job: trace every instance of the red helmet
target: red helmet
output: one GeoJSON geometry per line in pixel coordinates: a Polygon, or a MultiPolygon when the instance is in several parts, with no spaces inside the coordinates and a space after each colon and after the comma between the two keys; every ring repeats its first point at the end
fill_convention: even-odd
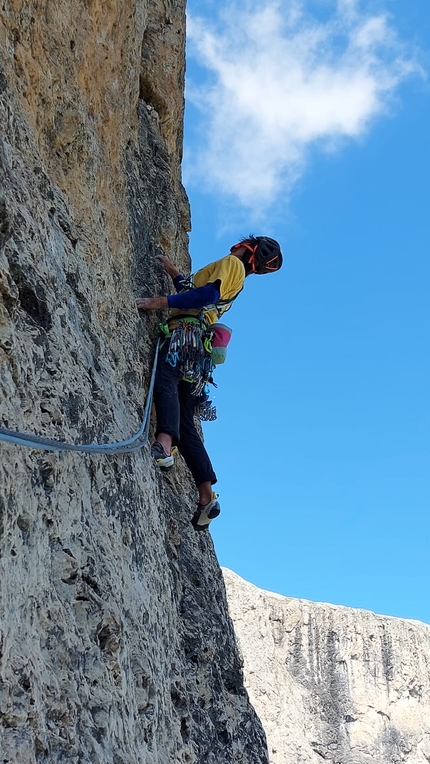
{"type": "Polygon", "coordinates": [[[253,236],[234,245],[231,249],[232,253],[237,248],[244,247],[251,252],[247,260],[247,263],[251,272],[259,275],[274,272],[280,269],[282,265],[283,259],[279,243],[275,240],[271,238],[263,236],[252,237],[253,236]]]}

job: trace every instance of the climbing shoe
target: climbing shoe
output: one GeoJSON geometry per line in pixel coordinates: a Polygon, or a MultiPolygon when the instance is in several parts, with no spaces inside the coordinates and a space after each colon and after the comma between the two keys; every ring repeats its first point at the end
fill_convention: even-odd
{"type": "Polygon", "coordinates": [[[218,495],[212,492],[210,501],[205,505],[198,504],[197,509],[193,516],[191,522],[196,531],[201,531],[206,530],[209,526],[212,520],[218,516],[221,511],[218,500],[218,495]]]}
{"type": "Polygon", "coordinates": [[[160,468],[165,471],[169,470],[173,467],[174,463],[174,458],[173,454],[169,455],[166,453],[162,445],[156,440],[151,447],[151,456],[153,457],[160,468]]]}

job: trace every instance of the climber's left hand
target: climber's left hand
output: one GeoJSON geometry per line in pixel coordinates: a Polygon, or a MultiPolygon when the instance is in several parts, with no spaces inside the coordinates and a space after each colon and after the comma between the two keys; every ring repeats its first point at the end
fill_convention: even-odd
{"type": "Polygon", "coordinates": [[[136,306],[138,310],[155,310],[168,307],[167,297],[153,297],[149,298],[136,298],[136,306]]]}

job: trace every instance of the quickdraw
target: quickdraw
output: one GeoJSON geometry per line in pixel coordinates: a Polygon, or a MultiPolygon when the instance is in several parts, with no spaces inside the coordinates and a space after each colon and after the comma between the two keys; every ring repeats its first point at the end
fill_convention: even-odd
{"type": "Polygon", "coordinates": [[[193,395],[199,396],[207,383],[212,382],[213,363],[211,357],[212,341],[212,332],[208,332],[207,327],[196,319],[184,319],[172,327],[169,346],[165,361],[174,367],[179,366],[183,375],[183,379],[193,384],[192,391],[193,395]]]}

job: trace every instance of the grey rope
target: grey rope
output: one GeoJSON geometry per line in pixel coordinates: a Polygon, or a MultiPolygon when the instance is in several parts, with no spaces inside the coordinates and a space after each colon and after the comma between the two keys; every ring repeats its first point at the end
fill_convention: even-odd
{"type": "Polygon", "coordinates": [[[140,449],[148,442],[150,415],[160,340],[158,340],[155,351],[153,367],[141,426],[138,432],[127,440],[103,444],[73,444],[11,430],[4,428],[0,428],[0,441],[7,442],[36,449],[50,451],[74,451],[90,453],[117,454],[132,452],[140,449]]]}

